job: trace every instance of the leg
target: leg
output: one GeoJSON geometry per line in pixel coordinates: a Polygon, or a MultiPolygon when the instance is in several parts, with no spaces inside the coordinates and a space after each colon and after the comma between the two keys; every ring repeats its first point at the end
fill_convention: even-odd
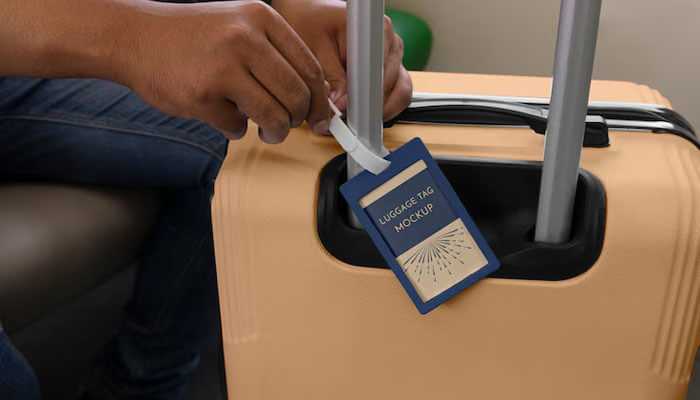
{"type": "Polygon", "coordinates": [[[39,386],[33,371],[24,358],[12,345],[0,326],[0,397],[4,400],[40,400],[39,386]]]}
{"type": "Polygon", "coordinates": [[[133,298],[127,308],[127,316],[122,328],[104,355],[90,389],[96,398],[163,399],[181,399],[187,379],[198,363],[198,347],[208,325],[206,321],[216,290],[209,202],[215,177],[225,154],[227,141],[214,130],[201,122],[170,117],[148,106],[126,88],[109,82],[90,80],[40,80],[15,78],[0,80],[0,178],[48,180],[120,186],[161,188],[163,207],[151,239],[146,244],[133,298]]]}
{"type": "Polygon", "coordinates": [[[188,189],[172,190],[163,200],[163,208],[155,234],[150,240],[137,279],[134,294],[128,306],[124,325],[107,349],[89,385],[89,399],[181,399],[187,382],[199,363],[199,349],[212,324],[211,319],[217,311],[217,290],[210,217],[211,187],[199,190],[188,189]]]}

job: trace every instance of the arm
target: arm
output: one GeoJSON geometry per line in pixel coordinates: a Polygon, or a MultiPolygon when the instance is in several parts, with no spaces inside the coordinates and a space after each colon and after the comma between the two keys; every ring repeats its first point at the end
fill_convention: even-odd
{"type": "Polygon", "coordinates": [[[330,112],[327,102],[328,93],[322,69],[313,54],[285,20],[269,6],[257,1],[216,2],[193,4],[171,4],[140,0],[4,0],[0,11],[0,75],[26,75],[46,77],[92,77],[112,80],[128,86],[149,103],[172,115],[203,120],[235,139],[245,133],[247,117],[253,119],[261,128],[259,135],[265,142],[276,143],[285,139],[290,127],[298,126],[305,120],[319,131],[326,130],[330,112]]]}
{"type": "Polygon", "coordinates": [[[0,9],[0,61],[0,76],[18,75],[44,77],[90,77],[108,79],[115,79],[119,58],[118,52],[125,53],[128,48],[133,46],[126,32],[133,32],[133,28],[143,20],[143,16],[157,11],[157,4],[138,0],[105,1],[101,0],[3,0],[3,5],[0,9]]]}

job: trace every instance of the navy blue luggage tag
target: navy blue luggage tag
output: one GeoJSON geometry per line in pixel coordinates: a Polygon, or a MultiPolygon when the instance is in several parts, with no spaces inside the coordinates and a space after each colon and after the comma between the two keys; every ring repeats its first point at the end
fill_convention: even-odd
{"type": "MultiPolygon", "coordinates": [[[[373,172],[364,171],[351,179],[340,187],[341,192],[386,261],[393,271],[421,314],[425,314],[499,268],[500,263],[426,147],[419,138],[415,138],[386,156],[383,160],[376,156],[373,165],[367,161],[369,157],[350,145],[345,137],[345,145],[336,133],[339,129],[339,115],[331,123],[331,131],[348,153],[373,172]]],[[[364,153],[368,151],[363,145],[357,144],[364,153]]]]}

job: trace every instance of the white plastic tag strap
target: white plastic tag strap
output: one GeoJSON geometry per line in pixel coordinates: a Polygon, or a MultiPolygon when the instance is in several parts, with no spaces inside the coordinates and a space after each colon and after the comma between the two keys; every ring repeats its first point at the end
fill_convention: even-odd
{"type": "Polygon", "coordinates": [[[345,151],[363,168],[376,175],[385,170],[390,164],[390,162],[379,156],[364,145],[345,123],[341,120],[341,113],[333,103],[329,102],[334,114],[330,122],[329,130],[334,137],[345,151]]]}

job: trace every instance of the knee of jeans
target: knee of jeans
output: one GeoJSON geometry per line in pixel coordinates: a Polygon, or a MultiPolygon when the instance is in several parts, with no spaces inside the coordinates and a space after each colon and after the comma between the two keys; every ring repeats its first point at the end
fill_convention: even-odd
{"type": "Polygon", "coordinates": [[[183,188],[203,188],[209,190],[217,177],[224,160],[225,150],[215,151],[200,145],[195,147],[192,143],[186,145],[176,144],[161,148],[161,152],[155,156],[159,158],[155,163],[156,167],[149,170],[148,167],[155,162],[150,160],[143,172],[147,176],[144,181],[156,181],[164,187],[183,188]]]}
{"type": "Polygon", "coordinates": [[[222,166],[228,150],[228,141],[224,139],[223,143],[218,145],[217,151],[209,153],[205,158],[205,166],[201,178],[203,187],[210,187],[216,179],[222,166]]]}
{"type": "Polygon", "coordinates": [[[202,186],[206,188],[212,187],[214,182],[218,176],[218,175],[223,164],[223,160],[213,157],[209,157],[206,163],[202,178],[202,186]]]}

